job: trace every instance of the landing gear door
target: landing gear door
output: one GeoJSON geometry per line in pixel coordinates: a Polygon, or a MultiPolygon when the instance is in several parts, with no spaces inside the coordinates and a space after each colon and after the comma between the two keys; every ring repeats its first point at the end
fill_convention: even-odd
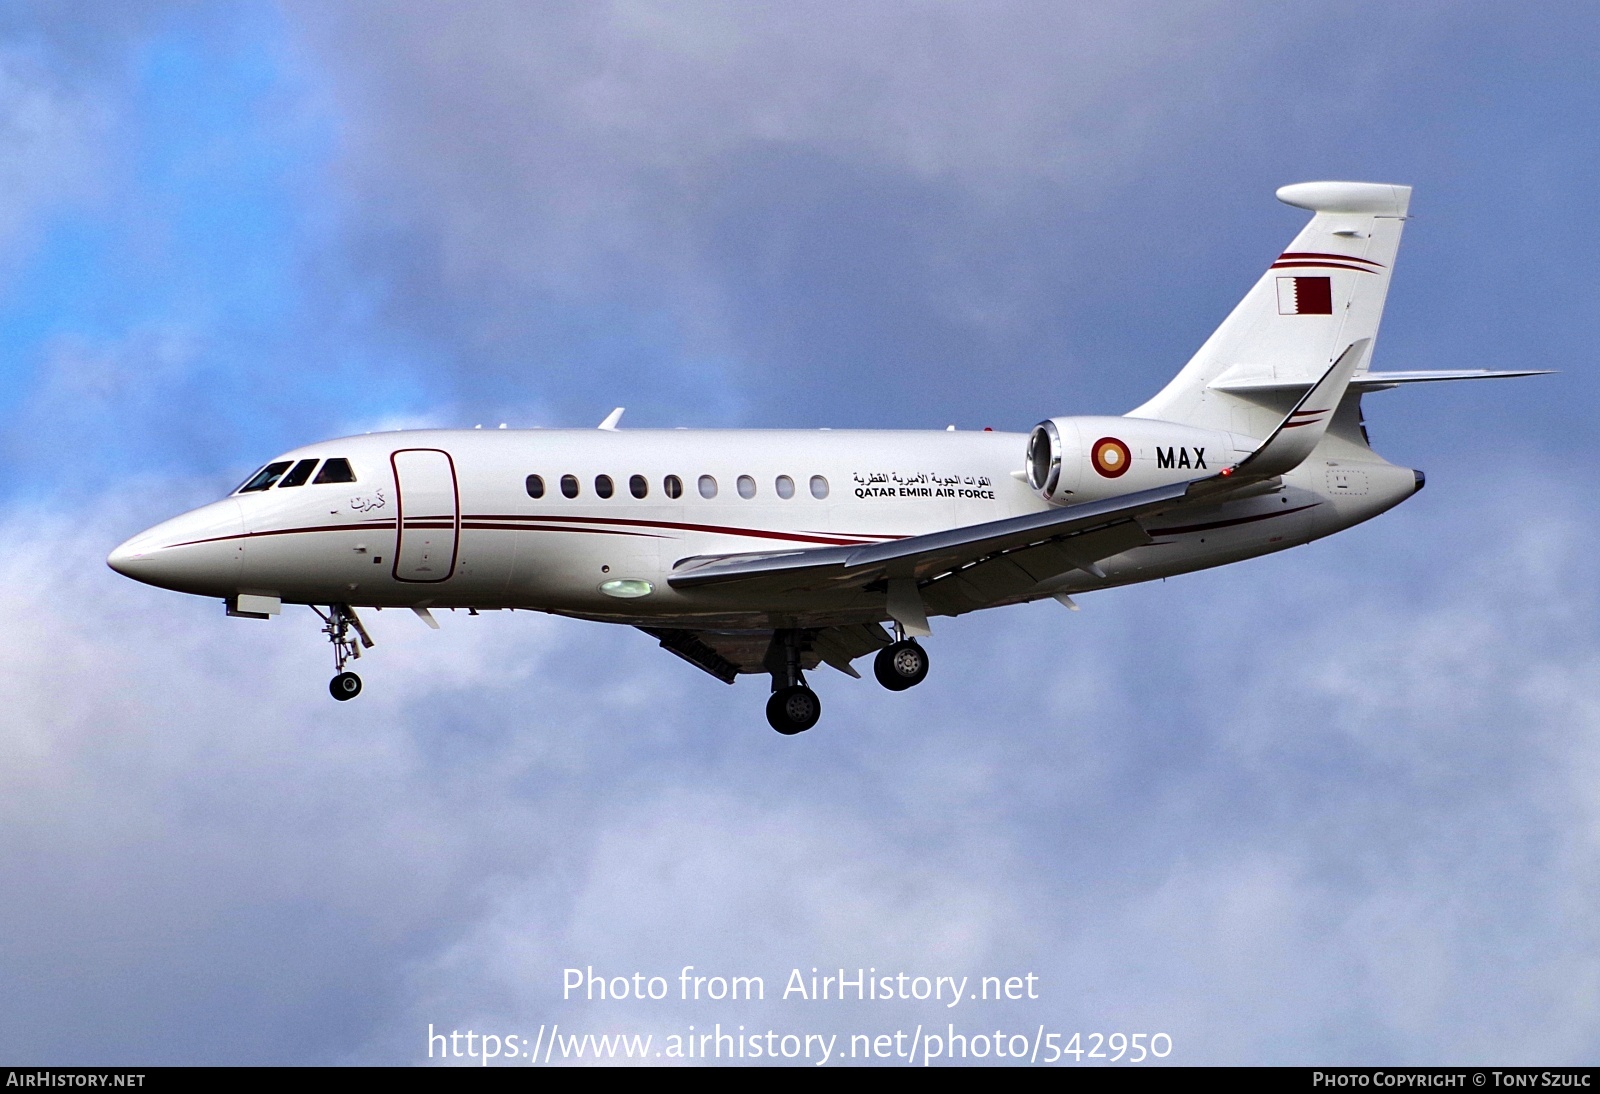
{"type": "Polygon", "coordinates": [[[400,581],[421,583],[446,581],[453,575],[458,548],[460,524],[459,492],[452,459],[446,451],[433,449],[396,450],[391,456],[398,500],[398,527],[393,576],[400,581]]]}

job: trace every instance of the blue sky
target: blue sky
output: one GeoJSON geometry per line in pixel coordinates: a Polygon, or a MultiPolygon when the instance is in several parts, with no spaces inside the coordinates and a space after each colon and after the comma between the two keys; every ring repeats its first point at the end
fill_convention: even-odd
{"type": "Polygon", "coordinates": [[[0,518],[8,532],[0,785],[0,1059],[40,1062],[418,1062],[427,1024],[531,1033],[542,1022],[664,1033],[715,1020],[847,1031],[924,1021],[918,1007],[827,1012],[562,1003],[559,971],[570,963],[669,972],[689,963],[782,979],[791,966],[865,965],[972,974],[1033,969],[1046,998],[984,1016],[1026,1027],[1168,1030],[1182,1062],[1592,1062],[1600,1036],[1600,800],[1593,541],[1596,142],[1595,12],[1587,5],[1352,5],[1335,12],[1264,4],[521,4],[452,5],[152,4],[85,14],[25,3],[0,12],[0,238],[0,518]],[[1429,489],[1378,521],[1301,551],[1156,585],[938,624],[930,682],[903,696],[825,676],[823,727],[787,742],[761,725],[759,687],[715,685],[633,632],[550,618],[447,618],[441,634],[384,615],[360,702],[332,709],[311,616],[256,624],[110,574],[102,558],[125,535],[214,496],[275,451],[329,435],[401,424],[589,425],[620,404],[632,425],[1026,427],[1046,415],[1125,411],[1174,373],[1300,225],[1275,187],[1329,176],[1410,183],[1417,189],[1376,362],[1380,368],[1555,367],[1560,377],[1374,395],[1365,410],[1378,450],[1429,473],[1429,489]]]}

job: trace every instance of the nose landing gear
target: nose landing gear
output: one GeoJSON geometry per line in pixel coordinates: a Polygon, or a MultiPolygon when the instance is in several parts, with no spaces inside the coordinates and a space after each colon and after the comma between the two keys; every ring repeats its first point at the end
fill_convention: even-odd
{"type": "Polygon", "coordinates": [[[346,701],[357,696],[362,688],[362,682],[356,673],[345,670],[346,662],[360,658],[362,648],[370,648],[375,645],[352,608],[345,604],[332,604],[326,614],[314,604],[311,609],[324,621],[323,631],[333,645],[336,671],[337,675],[330,681],[329,690],[335,700],[346,701]]]}

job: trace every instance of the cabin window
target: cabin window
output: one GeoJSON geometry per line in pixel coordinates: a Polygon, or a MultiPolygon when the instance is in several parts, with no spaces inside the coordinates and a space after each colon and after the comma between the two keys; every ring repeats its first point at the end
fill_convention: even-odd
{"type": "Polygon", "coordinates": [[[795,492],[795,486],[792,478],[786,475],[779,475],[775,481],[775,488],[779,497],[783,499],[789,499],[793,497],[795,492]]]}
{"type": "Polygon", "coordinates": [[[563,495],[569,499],[578,497],[579,491],[579,484],[576,476],[570,474],[562,475],[561,482],[561,490],[563,495]]]}
{"type": "Polygon", "coordinates": [[[756,494],[756,484],[754,479],[748,475],[740,475],[737,480],[737,489],[739,494],[742,498],[749,499],[753,498],[756,494]]]}
{"type": "Polygon", "coordinates": [[[530,498],[538,499],[543,497],[545,492],[545,485],[542,477],[536,474],[529,474],[526,479],[525,484],[526,492],[530,498]]]}
{"type": "Polygon", "coordinates": [[[706,499],[712,499],[717,496],[718,488],[717,482],[715,478],[709,475],[701,475],[698,480],[698,489],[701,496],[706,499]]]}
{"type": "Polygon", "coordinates": [[[610,498],[614,492],[614,487],[613,480],[607,475],[602,474],[596,476],[594,484],[597,495],[603,499],[610,498]]]}
{"type": "Polygon", "coordinates": [[[646,497],[649,491],[648,482],[644,476],[637,474],[633,474],[629,480],[629,486],[630,492],[635,499],[642,499],[646,497]]]}
{"type": "Polygon", "coordinates": [[[664,492],[669,498],[674,499],[681,497],[683,491],[682,480],[676,475],[667,475],[663,481],[663,488],[664,492]]]}
{"type": "Polygon", "coordinates": [[[298,487],[305,484],[310,478],[312,473],[318,462],[315,458],[299,461],[278,484],[278,488],[298,487]]]}
{"type": "Polygon", "coordinates": [[[313,480],[313,484],[348,483],[358,481],[348,460],[344,458],[331,458],[326,462],[313,480]]]}
{"type": "Polygon", "coordinates": [[[262,491],[269,488],[290,468],[292,461],[281,461],[272,463],[263,468],[250,478],[238,489],[238,493],[262,491]]]}
{"type": "Polygon", "coordinates": [[[820,475],[813,475],[810,479],[810,490],[813,497],[820,500],[828,498],[829,492],[829,485],[827,479],[820,475]]]}

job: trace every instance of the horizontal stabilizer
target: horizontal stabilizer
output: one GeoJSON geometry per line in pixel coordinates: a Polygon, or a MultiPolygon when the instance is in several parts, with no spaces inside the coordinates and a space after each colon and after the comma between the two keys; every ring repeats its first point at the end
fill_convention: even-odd
{"type": "MultiPolygon", "coordinates": [[[[1500,370],[1466,369],[1460,370],[1374,372],[1358,372],[1350,381],[1350,389],[1360,392],[1383,390],[1407,384],[1460,380],[1510,378],[1554,374],[1554,370],[1500,370]]],[[[1270,374],[1255,373],[1241,369],[1231,369],[1208,386],[1215,390],[1240,394],[1295,391],[1306,388],[1313,378],[1281,379],[1270,374]]]]}

